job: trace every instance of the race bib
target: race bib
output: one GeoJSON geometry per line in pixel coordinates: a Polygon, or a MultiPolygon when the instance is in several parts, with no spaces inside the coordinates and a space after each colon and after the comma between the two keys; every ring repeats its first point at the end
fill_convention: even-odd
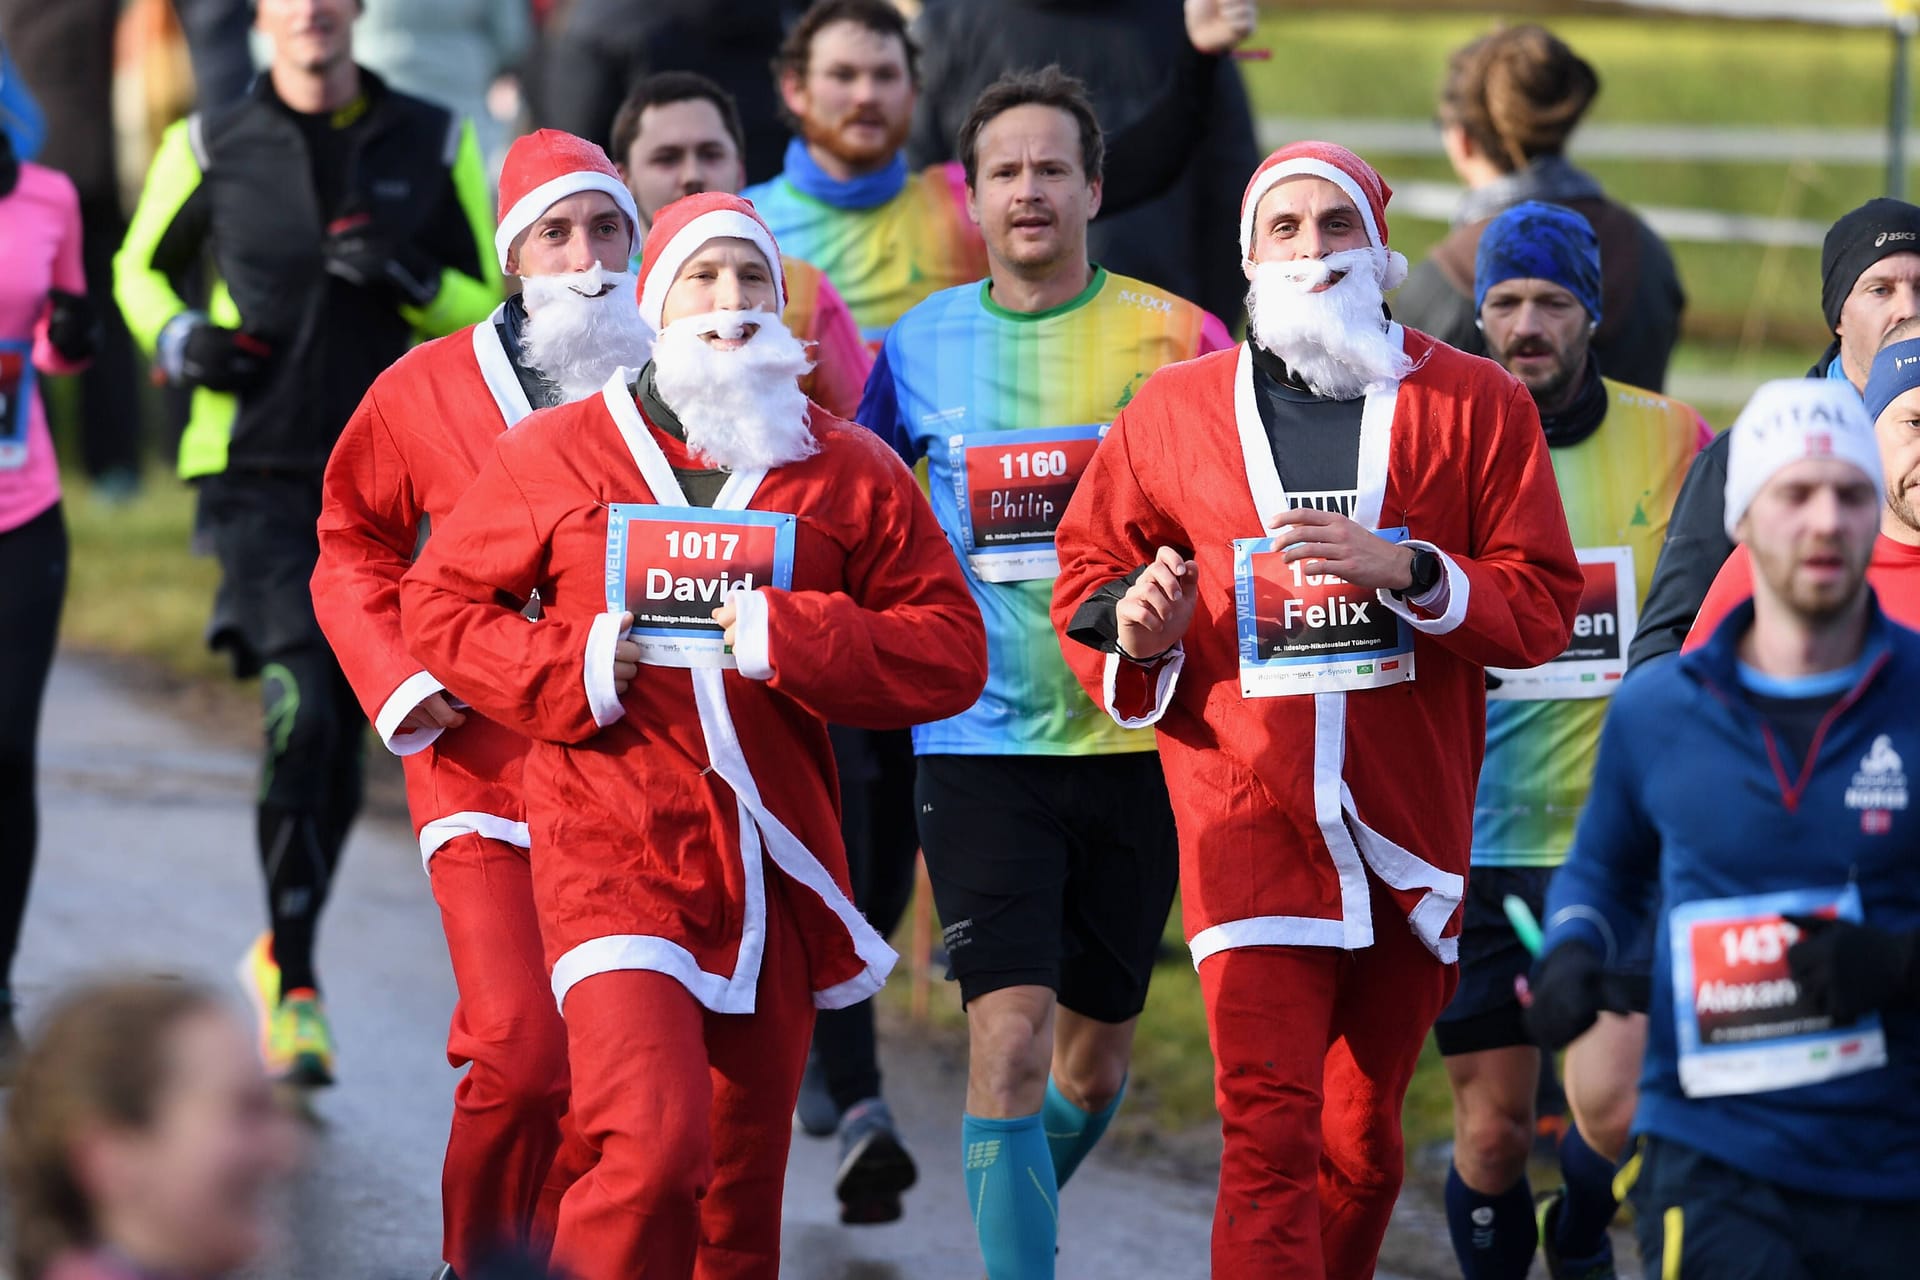
{"type": "MultiPolygon", "coordinates": [[[[1240,678],[1244,697],[1271,697],[1373,688],[1414,679],[1412,627],[1382,604],[1375,590],[1356,587],[1335,575],[1305,573],[1298,562],[1286,563],[1276,537],[1234,539],[1240,678]]],[[[1380,536],[1396,543],[1406,539],[1405,527],[1378,531],[1380,536]]]]}
{"type": "Polygon", "coordinates": [[[3,340],[0,344],[0,470],[13,470],[23,466],[27,460],[30,406],[35,384],[35,371],[32,361],[32,342],[3,340]]]}
{"type": "Polygon", "coordinates": [[[1859,921],[1863,915],[1857,886],[1815,889],[1686,903],[1671,910],[1669,918],[1680,1083],[1690,1098],[1754,1093],[1808,1085],[1881,1067],[1888,1063],[1884,1035],[1877,1013],[1843,1027],[1808,1006],[1790,972],[1785,954],[1801,932],[1782,915],[1817,915],[1859,921]]]}
{"type": "Polygon", "coordinates": [[[1487,668],[1498,683],[1489,682],[1489,700],[1567,700],[1609,697],[1626,670],[1627,651],[1637,625],[1638,601],[1632,548],[1626,546],[1576,550],[1583,577],[1583,587],[1569,644],[1560,656],[1531,669],[1487,668]]]}
{"type": "Polygon", "coordinates": [[[1106,424],[952,435],[949,456],[959,516],[961,544],[972,571],[983,581],[1001,583],[1056,577],[1059,570],[1054,536],[1064,509],[1106,431],[1106,424]]]}
{"type": "Polygon", "coordinates": [[[724,631],[710,616],[736,589],[753,590],[766,585],[790,590],[796,519],[792,515],[749,510],[717,510],[614,503],[609,516],[606,565],[607,602],[609,610],[631,612],[634,621],[627,635],[639,644],[643,663],[671,667],[736,667],[736,660],[724,642],[724,631]]]}

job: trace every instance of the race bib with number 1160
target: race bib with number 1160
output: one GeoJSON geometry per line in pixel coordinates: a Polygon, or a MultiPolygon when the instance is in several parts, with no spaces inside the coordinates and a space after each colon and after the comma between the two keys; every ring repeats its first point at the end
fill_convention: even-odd
{"type": "Polygon", "coordinates": [[[960,523],[960,539],[970,569],[982,581],[1000,583],[1052,578],[1059,572],[1054,536],[1065,508],[1108,428],[1105,424],[1087,425],[955,435],[949,441],[949,459],[960,523]]]}

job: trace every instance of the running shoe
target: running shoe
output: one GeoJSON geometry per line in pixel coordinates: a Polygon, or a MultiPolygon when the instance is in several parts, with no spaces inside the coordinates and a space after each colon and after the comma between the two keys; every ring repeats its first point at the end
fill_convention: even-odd
{"type": "Polygon", "coordinates": [[[835,1193],[841,1204],[840,1222],[851,1225],[879,1224],[898,1220],[903,1214],[901,1195],[917,1181],[917,1168],[901,1142],[886,1103],[876,1096],[853,1105],[844,1115],[839,1130],[841,1157],[835,1180],[835,1193]]]}
{"type": "Polygon", "coordinates": [[[271,1041],[273,1016],[279,1005],[280,971],[273,956],[271,932],[262,932],[242,956],[237,969],[237,978],[254,1011],[259,1031],[260,1055],[270,1075],[279,1075],[287,1065],[283,1062],[275,1063],[271,1041]]]}
{"type": "Polygon", "coordinates": [[[1603,1251],[1593,1258],[1578,1260],[1562,1259],[1554,1244],[1558,1213],[1565,1199],[1565,1187],[1557,1187],[1536,1197],[1535,1204],[1540,1253],[1550,1280],[1618,1280],[1610,1239],[1603,1238],[1603,1251]]]}
{"type": "Polygon", "coordinates": [[[304,1087],[321,1087],[333,1084],[334,1049],[329,1023],[317,993],[307,987],[286,992],[271,1020],[269,1061],[287,1064],[276,1073],[283,1081],[304,1087]]]}

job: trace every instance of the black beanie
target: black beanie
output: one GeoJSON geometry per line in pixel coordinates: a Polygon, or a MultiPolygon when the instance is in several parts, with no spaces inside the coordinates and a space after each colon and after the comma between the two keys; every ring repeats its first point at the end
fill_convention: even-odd
{"type": "Polygon", "coordinates": [[[1890,197],[1875,198],[1837,219],[1824,238],[1822,253],[1822,309],[1830,331],[1837,328],[1843,304],[1861,275],[1884,257],[1903,252],[1920,253],[1920,207],[1890,197]]]}

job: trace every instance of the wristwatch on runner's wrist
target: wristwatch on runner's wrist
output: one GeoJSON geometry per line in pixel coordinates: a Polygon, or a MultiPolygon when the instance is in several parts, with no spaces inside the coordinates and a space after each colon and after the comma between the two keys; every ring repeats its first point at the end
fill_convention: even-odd
{"type": "Polygon", "coordinates": [[[1425,548],[1413,547],[1410,568],[1410,584],[1405,588],[1393,590],[1392,594],[1399,599],[1417,598],[1426,594],[1438,583],[1443,571],[1439,555],[1425,548]]]}

